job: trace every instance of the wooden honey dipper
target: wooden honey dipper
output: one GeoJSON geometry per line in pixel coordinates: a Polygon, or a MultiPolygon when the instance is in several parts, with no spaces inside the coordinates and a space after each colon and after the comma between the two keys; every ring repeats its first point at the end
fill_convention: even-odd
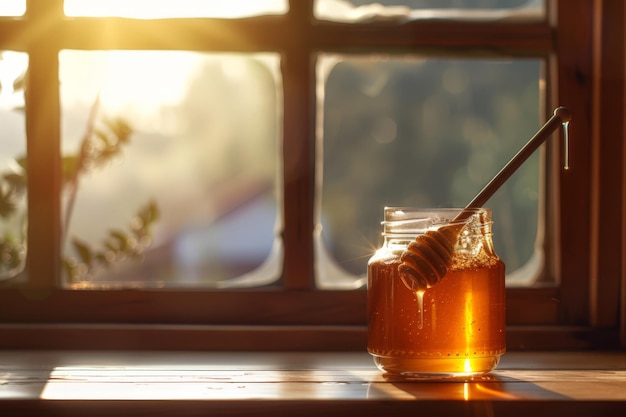
{"type": "Polygon", "coordinates": [[[398,268],[402,280],[407,287],[414,291],[423,291],[439,283],[450,266],[459,234],[465,225],[469,217],[474,213],[476,208],[482,207],[486,202],[540,145],[547,140],[558,127],[567,124],[571,119],[571,113],[565,107],[560,107],[555,110],[553,115],[527,143],[475,197],[450,223],[433,230],[429,230],[425,233],[416,237],[403,252],[400,259],[401,263],[398,268]]]}

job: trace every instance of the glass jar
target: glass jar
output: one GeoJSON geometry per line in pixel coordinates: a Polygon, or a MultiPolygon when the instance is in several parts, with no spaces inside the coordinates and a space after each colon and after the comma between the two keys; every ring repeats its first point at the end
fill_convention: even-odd
{"type": "Polygon", "coordinates": [[[459,233],[450,265],[440,282],[424,290],[414,291],[404,283],[398,270],[401,254],[415,237],[450,223],[462,209],[424,209],[387,207],[384,211],[383,232],[384,244],[368,262],[368,350],[378,368],[385,373],[411,379],[432,378],[469,378],[487,373],[495,369],[505,348],[505,265],[495,252],[493,247],[490,209],[483,208],[475,209],[459,233]]]}

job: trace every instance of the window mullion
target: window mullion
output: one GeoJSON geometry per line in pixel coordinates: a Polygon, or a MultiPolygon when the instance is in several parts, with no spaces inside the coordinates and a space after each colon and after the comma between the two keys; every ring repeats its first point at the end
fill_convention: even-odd
{"type": "Polygon", "coordinates": [[[53,19],[57,20],[63,18],[64,14],[63,7],[64,9],[64,0],[26,0],[26,16],[30,19],[39,19],[40,23],[53,19]]]}
{"type": "Polygon", "coordinates": [[[616,198],[616,190],[622,189],[623,178],[622,172],[624,140],[615,140],[620,137],[624,127],[624,77],[625,71],[623,27],[625,12],[624,2],[602,2],[596,4],[596,21],[599,27],[594,46],[594,60],[596,64],[594,76],[594,87],[597,91],[593,117],[594,157],[592,163],[592,187],[597,190],[595,199],[592,206],[591,321],[592,326],[605,327],[614,327],[619,316],[619,279],[613,279],[620,275],[621,261],[620,245],[623,238],[619,225],[623,211],[620,200],[616,198]]]}
{"type": "Polygon", "coordinates": [[[486,55],[505,54],[543,55],[555,47],[551,28],[547,22],[520,24],[494,23],[473,23],[453,21],[440,22],[442,21],[417,20],[403,24],[382,24],[378,25],[351,23],[353,24],[343,24],[320,22],[313,27],[315,48],[327,50],[344,50],[348,48],[388,51],[392,49],[405,50],[446,48],[446,53],[457,52],[467,53],[469,49],[486,55]]]}
{"type": "Polygon", "coordinates": [[[591,170],[591,135],[592,105],[591,101],[592,73],[592,26],[593,6],[589,0],[570,0],[557,2],[558,30],[556,34],[558,53],[556,72],[558,83],[553,86],[556,100],[554,104],[568,107],[572,114],[569,135],[571,152],[569,162],[571,169],[567,171],[560,170],[559,199],[559,237],[560,245],[559,264],[561,293],[559,299],[561,322],[565,324],[588,324],[589,316],[590,228],[590,204],[585,203],[581,204],[581,196],[591,195],[591,183],[589,174],[591,170]]]}
{"type": "Polygon", "coordinates": [[[287,41],[282,63],[284,96],[283,123],[283,155],[284,225],[283,237],[285,250],[284,273],[284,286],[288,289],[310,289],[314,287],[313,260],[313,247],[314,155],[314,114],[313,107],[315,92],[313,67],[310,48],[310,25],[312,9],[312,1],[292,2],[289,15],[289,26],[293,32],[287,41]]]}
{"type": "Polygon", "coordinates": [[[58,84],[58,52],[57,48],[35,38],[29,49],[29,64],[26,94],[26,121],[28,184],[28,246],[27,261],[28,287],[35,289],[53,289],[59,281],[60,238],[61,234],[60,181],[60,106],[58,84]]]}
{"type": "Polygon", "coordinates": [[[285,22],[285,16],[264,16],[244,19],[197,18],[175,18],[146,20],[115,17],[89,18],[69,18],[64,20],[63,46],[68,49],[80,49],[173,50],[224,52],[255,52],[273,50],[285,41],[283,26],[285,22]],[[185,36],[170,36],[184,33],[185,36]]]}

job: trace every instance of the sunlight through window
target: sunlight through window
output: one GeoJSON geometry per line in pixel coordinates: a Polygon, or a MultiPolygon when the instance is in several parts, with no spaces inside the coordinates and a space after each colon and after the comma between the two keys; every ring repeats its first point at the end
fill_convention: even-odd
{"type": "Polygon", "coordinates": [[[0,16],[21,16],[25,13],[26,9],[26,0],[2,0],[0,3],[0,16]]]}
{"type": "Polygon", "coordinates": [[[173,367],[165,365],[125,366],[61,366],[53,369],[40,395],[41,400],[229,400],[262,399],[272,400],[284,398],[316,398],[320,399],[343,398],[349,389],[351,395],[366,395],[367,385],[361,382],[363,377],[347,371],[340,376],[346,379],[359,382],[353,384],[327,383],[324,375],[320,375],[313,371],[247,370],[219,369],[213,365],[209,370],[205,364],[195,364],[191,366],[173,367]]]}
{"type": "Polygon", "coordinates": [[[218,1],[194,0],[65,0],[64,10],[67,16],[113,16],[146,19],[176,17],[203,17],[226,18],[239,18],[266,15],[284,14],[287,10],[287,0],[240,0],[218,1]]]}
{"type": "Polygon", "coordinates": [[[277,233],[282,229],[276,181],[280,116],[280,91],[279,58],[277,54],[203,54],[186,51],[65,51],[60,53],[63,155],[75,155],[83,145],[84,131],[95,128],[96,133],[89,147],[96,150],[90,166],[84,166],[78,190],[68,189],[65,204],[67,234],[64,266],[70,285],[188,286],[192,285],[218,287],[263,285],[275,281],[281,273],[282,242],[277,233]],[[138,240],[131,223],[149,202],[153,202],[159,214],[144,246],[138,240]],[[121,141],[107,122],[121,119],[126,122],[132,132],[127,142],[121,141]],[[87,250],[99,259],[106,259],[106,268],[93,268],[81,254],[87,250]],[[96,152],[99,147],[116,145],[120,147],[103,163],[97,162],[108,154],[96,152]],[[112,238],[119,243],[122,238],[126,250],[111,250],[112,238]],[[140,249],[142,259],[135,259],[134,248],[140,249]],[[128,240],[116,231],[120,228],[127,233],[128,240]],[[109,243],[102,247],[103,238],[109,243]]]}

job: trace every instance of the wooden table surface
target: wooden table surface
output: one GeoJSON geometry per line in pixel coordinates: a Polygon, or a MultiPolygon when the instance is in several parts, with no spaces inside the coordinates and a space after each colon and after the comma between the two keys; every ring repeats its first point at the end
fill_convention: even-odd
{"type": "Polygon", "coordinates": [[[490,375],[467,382],[410,382],[389,380],[375,368],[369,354],[362,352],[321,353],[157,352],[0,351],[0,416],[45,415],[90,416],[140,415],[144,416],[263,415],[318,416],[322,415],[395,415],[405,412],[414,415],[469,415],[476,416],[555,415],[561,413],[577,416],[626,415],[626,352],[511,352],[506,354],[497,370],[490,375]]]}

